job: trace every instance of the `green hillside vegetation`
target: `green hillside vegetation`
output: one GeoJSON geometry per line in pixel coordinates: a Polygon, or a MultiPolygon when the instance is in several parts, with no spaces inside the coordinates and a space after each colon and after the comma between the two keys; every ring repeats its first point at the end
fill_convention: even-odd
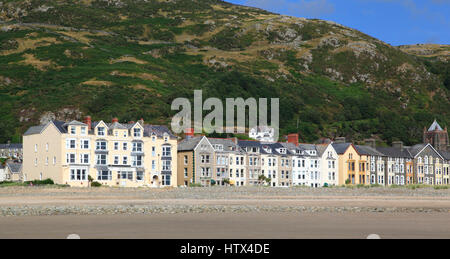
{"type": "Polygon", "coordinates": [[[450,125],[449,107],[448,62],[413,55],[352,29],[330,22],[281,16],[257,9],[233,5],[217,0],[148,1],[110,0],[58,1],[52,0],[4,1],[0,2],[0,130],[0,143],[8,140],[21,141],[21,135],[29,126],[39,123],[43,118],[80,119],[85,115],[90,115],[96,120],[109,120],[115,116],[126,122],[143,118],[149,123],[168,124],[175,112],[170,110],[171,101],[178,96],[192,98],[194,89],[204,89],[204,97],[280,98],[281,134],[300,132],[302,141],[314,141],[321,137],[345,136],[355,141],[374,136],[389,143],[398,139],[410,144],[421,141],[423,127],[429,125],[435,117],[444,125],[450,125]]]}

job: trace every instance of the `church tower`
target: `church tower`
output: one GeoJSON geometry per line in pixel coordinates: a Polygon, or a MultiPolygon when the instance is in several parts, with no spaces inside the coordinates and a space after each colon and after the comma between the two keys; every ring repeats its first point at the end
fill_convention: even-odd
{"type": "Polygon", "coordinates": [[[441,151],[450,151],[449,148],[450,145],[448,132],[447,131],[447,127],[444,129],[440,126],[436,120],[435,120],[429,129],[424,128],[423,141],[425,143],[430,143],[436,150],[441,151]]]}

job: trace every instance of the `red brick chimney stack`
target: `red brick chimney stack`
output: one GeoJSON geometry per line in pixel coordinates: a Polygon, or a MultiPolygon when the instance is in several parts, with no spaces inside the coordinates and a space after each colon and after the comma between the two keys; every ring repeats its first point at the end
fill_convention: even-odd
{"type": "Polygon", "coordinates": [[[91,116],[86,116],[85,119],[85,124],[87,124],[89,131],[91,129],[92,121],[91,116]]]}
{"type": "Polygon", "coordinates": [[[186,138],[193,138],[194,136],[194,130],[193,128],[189,128],[185,130],[185,134],[186,138]]]}
{"type": "Polygon", "coordinates": [[[299,145],[299,134],[289,134],[288,137],[288,143],[291,143],[297,146],[299,145]]]}
{"type": "Polygon", "coordinates": [[[112,123],[118,123],[119,122],[118,118],[113,118],[112,121],[112,123]]]}

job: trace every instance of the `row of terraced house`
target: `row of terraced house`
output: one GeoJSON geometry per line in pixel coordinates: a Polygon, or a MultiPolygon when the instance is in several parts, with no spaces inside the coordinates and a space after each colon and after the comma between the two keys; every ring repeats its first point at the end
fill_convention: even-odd
{"type": "Polygon", "coordinates": [[[239,140],[235,138],[211,138],[190,134],[182,141],[166,127],[146,124],[141,120],[136,122],[120,123],[117,118],[108,123],[103,121],[92,122],[89,116],[84,122],[74,121],[69,122],[53,121],[28,129],[23,138],[23,165],[20,181],[51,179],[56,183],[74,186],[88,186],[90,182],[95,181],[106,186],[129,187],[173,187],[197,185],[205,186],[220,185],[246,186],[265,185],[276,187],[305,186],[318,187],[348,184],[361,185],[377,184],[382,185],[400,185],[417,184],[443,185],[449,184],[450,157],[447,129],[442,129],[436,120],[428,130],[424,128],[424,143],[413,146],[404,146],[402,142],[394,142],[392,147],[377,147],[373,139],[366,140],[364,146],[346,142],[344,138],[337,138],[332,142],[325,144],[302,144],[298,142],[298,134],[289,135],[286,142],[268,143],[257,141],[239,140]]]}

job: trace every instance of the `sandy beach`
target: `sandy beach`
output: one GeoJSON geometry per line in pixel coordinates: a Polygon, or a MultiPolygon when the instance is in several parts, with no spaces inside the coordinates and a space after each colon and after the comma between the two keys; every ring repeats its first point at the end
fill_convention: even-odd
{"type": "Polygon", "coordinates": [[[371,234],[377,234],[384,238],[450,238],[450,190],[438,190],[427,188],[413,190],[404,188],[374,188],[364,189],[335,188],[325,189],[291,188],[287,189],[256,187],[232,188],[146,189],[91,188],[87,189],[44,187],[8,187],[0,189],[0,238],[65,238],[70,234],[77,234],[84,238],[249,238],[365,238],[371,234]]]}

